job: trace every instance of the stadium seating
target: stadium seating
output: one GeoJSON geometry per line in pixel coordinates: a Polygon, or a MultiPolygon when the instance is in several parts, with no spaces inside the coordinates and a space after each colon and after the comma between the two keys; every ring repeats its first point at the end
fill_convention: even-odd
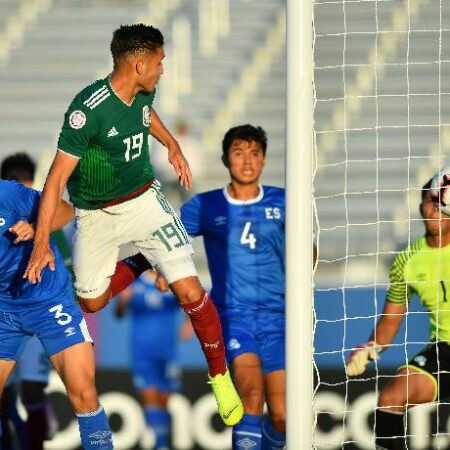
{"type": "MultiPolygon", "coordinates": [[[[315,84],[317,103],[315,116],[319,168],[316,175],[315,190],[321,233],[321,258],[342,264],[347,250],[362,255],[378,251],[387,254],[379,260],[384,268],[392,257],[391,253],[409,229],[414,236],[421,232],[420,221],[409,222],[409,214],[417,220],[418,188],[437,165],[435,154],[439,138],[437,125],[449,123],[450,107],[448,101],[450,61],[449,31],[441,33],[441,50],[439,54],[439,4],[420,0],[408,10],[404,2],[357,2],[346,8],[345,22],[341,4],[318,1],[315,6],[315,84]],[[343,128],[343,93],[349,97],[345,116],[347,132],[330,134],[323,132],[343,128]],[[379,65],[377,71],[370,65],[375,58],[388,64],[379,65]],[[376,31],[380,31],[376,54],[374,48],[376,31]],[[441,59],[441,64],[418,64],[441,59]],[[345,72],[342,67],[345,42],[345,72]],[[347,232],[351,239],[347,248],[347,232]],[[439,116],[439,88],[441,93],[439,116]]],[[[217,51],[210,55],[203,54],[199,45],[199,0],[171,0],[162,23],[157,21],[167,37],[167,51],[171,48],[171,25],[174,19],[185,16],[191,24],[192,90],[179,94],[177,110],[162,114],[170,127],[179,118],[187,119],[196,135],[203,139],[205,160],[216,160],[217,164],[208,164],[209,175],[198,188],[209,189],[226,180],[226,173],[219,163],[220,139],[226,129],[243,121],[261,125],[269,132],[269,160],[263,181],[281,186],[284,182],[285,119],[285,49],[282,43],[275,52],[268,43],[284,12],[284,0],[250,0],[230,3],[229,32],[217,38],[217,51]],[[250,90],[243,87],[247,74],[255,84],[250,90]],[[265,71],[256,71],[260,59],[268,63],[265,71]]],[[[63,113],[74,93],[82,86],[111,68],[108,46],[112,30],[120,24],[144,20],[150,22],[157,17],[146,0],[117,1],[113,2],[84,0],[76,2],[51,2],[26,29],[22,41],[10,50],[8,61],[0,69],[0,156],[22,149],[32,151],[38,158],[46,152],[53,152],[63,113]]],[[[0,6],[0,35],[11,17],[17,16],[21,2],[6,0],[0,6]]],[[[442,2],[442,24],[450,19],[450,8],[442,2]]],[[[160,108],[166,93],[162,84],[156,108],[160,108]]],[[[443,154],[450,139],[442,139],[443,154]]],[[[330,272],[326,270],[318,277],[326,280],[330,272]]],[[[449,128],[442,126],[444,138],[449,128]]]]}

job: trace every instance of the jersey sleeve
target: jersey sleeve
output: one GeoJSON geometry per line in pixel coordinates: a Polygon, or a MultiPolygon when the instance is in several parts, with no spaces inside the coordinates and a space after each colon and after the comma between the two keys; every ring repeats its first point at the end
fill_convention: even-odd
{"type": "Polygon", "coordinates": [[[97,131],[97,126],[95,117],[93,111],[86,107],[79,97],[76,97],[68,109],[65,115],[63,124],[58,141],[58,149],[75,157],[81,158],[85,150],[90,147],[90,144],[97,131]]]}
{"type": "Polygon", "coordinates": [[[386,298],[387,301],[398,305],[406,305],[411,299],[414,293],[413,290],[406,280],[406,268],[409,257],[409,251],[405,251],[396,256],[389,274],[389,285],[386,298]]]}
{"type": "Polygon", "coordinates": [[[180,212],[181,220],[188,234],[193,237],[198,236],[202,234],[201,218],[202,214],[202,203],[199,194],[187,202],[182,205],[180,212]]]}
{"type": "Polygon", "coordinates": [[[10,181],[8,182],[3,182],[0,198],[1,207],[7,210],[16,212],[21,217],[32,223],[36,219],[40,200],[40,193],[34,189],[28,188],[19,183],[10,181]]]}

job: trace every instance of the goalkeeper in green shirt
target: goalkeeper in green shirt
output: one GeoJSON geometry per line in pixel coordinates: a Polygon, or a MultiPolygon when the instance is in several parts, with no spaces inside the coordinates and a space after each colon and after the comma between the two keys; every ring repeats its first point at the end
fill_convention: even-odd
{"type": "Polygon", "coordinates": [[[421,404],[450,396],[450,217],[440,213],[430,194],[431,180],[422,187],[422,201],[420,208],[425,227],[425,235],[413,242],[397,255],[390,271],[390,282],[383,312],[368,342],[353,351],[347,363],[346,371],[349,376],[361,375],[370,361],[379,359],[381,352],[389,346],[398,331],[407,312],[409,302],[414,294],[418,295],[420,301],[430,312],[430,344],[412,358],[408,364],[398,367],[398,374],[380,393],[375,418],[376,449],[394,450],[406,448],[405,426],[404,415],[408,408],[421,404]]]}

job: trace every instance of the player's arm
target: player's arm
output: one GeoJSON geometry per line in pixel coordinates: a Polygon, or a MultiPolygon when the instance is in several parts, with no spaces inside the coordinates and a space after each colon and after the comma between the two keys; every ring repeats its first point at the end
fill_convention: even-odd
{"type": "Polygon", "coordinates": [[[155,281],[155,287],[162,293],[164,293],[169,292],[170,288],[165,277],[162,274],[158,273],[157,273],[155,281]]]}
{"type": "Polygon", "coordinates": [[[188,191],[192,186],[192,174],[187,161],[183,154],[179,145],[176,140],[165,126],[153,108],[151,114],[151,121],[150,134],[168,149],[168,159],[171,165],[173,166],[182,186],[188,191]]]}
{"type": "Polygon", "coordinates": [[[407,305],[413,295],[413,290],[407,282],[406,274],[406,268],[409,257],[409,251],[404,251],[397,256],[390,270],[389,278],[390,282],[386,297],[386,301],[381,318],[379,320],[368,342],[355,348],[351,354],[347,363],[346,369],[347,375],[352,376],[360,375],[364,372],[367,365],[371,360],[378,360],[382,351],[391,343],[398,331],[404,318],[407,309],[407,305]]]}
{"type": "Polygon", "coordinates": [[[352,352],[347,363],[346,372],[348,376],[354,376],[361,375],[365,370],[370,361],[377,360],[380,358],[380,353],[389,346],[397,333],[402,323],[407,309],[407,305],[400,305],[386,301],[382,315],[367,343],[361,345],[355,348],[352,352]]]}
{"type": "Polygon", "coordinates": [[[52,225],[51,232],[53,232],[62,229],[66,225],[73,220],[74,216],[74,210],[73,206],[69,203],[62,199],[58,205],[52,225]]]}
{"type": "MultiPolygon", "coordinates": [[[[73,219],[74,215],[74,209],[70,204],[63,200],[62,199],[57,209],[55,216],[51,229],[52,232],[58,230],[62,228],[73,219]]],[[[35,232],[35,224],[22,220],[21,220],[8,229],[11,233],[15,234],[16,238],[14,241],[15,244],[33,239],[35,232]]]]}
{"type": "Polygon", "coordinates": [[[126,312],[129,301],[131,301],[132,297],[132,289],[128,287],[119,294],[117,304],[116,302],[115,314],[117,318],[123,318],[126,312]]]}
{"type": "Polygon", "coordinates": [[[392,342],[398,331],[404,319],[407,310],[407,306],[403,304],[399,305],[386,300],[382,315],[375,328],[374,331],[370,337],[369,341],[377,344],[381,351],[387,347],[392,342]]]}
{"type": "Polygon", "coordinates": [[[206,200],[204,206],[201,195],[196,195],[187,202],[182,205],[180,209],[180,218],[187,232],[190,237],[194,237],[199,236],[203,234],[202,219],[202,211],[208,210],[206,200]]]}
{"type": "Polygon", "coordinates": [[[58,151],[48,174],[40,202],[33,250],[30,257],[24,276],[33,284],[41,281],[41,272],[47,265],[51,270],[55,270],[54,255],[50,246],[50,235],[58,206],[60,203],[67,181],[79,162],[78,158],[71,156],[64,152],[58,151]]]}
{"type": "Polygon", "coordinates": [[[182,324],[180,328],[179,337],[180,340],[188,340],[193,336],[194,332],[193,328],[192,323],[189,317],[186,317],[182,324]]]}

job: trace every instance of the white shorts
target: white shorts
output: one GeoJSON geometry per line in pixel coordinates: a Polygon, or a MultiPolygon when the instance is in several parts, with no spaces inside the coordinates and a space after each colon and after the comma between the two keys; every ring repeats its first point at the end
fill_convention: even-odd
{"type": "Polygon", "coordinates": [[[142,253],[155,269],[164,275],[169,284],[186,277],[197,275],[192,256],[193,250],[188,236],[180,220],[160,190],[159,183],[155,182],[145,193],[136,198],[104,209],[89,210],[75,209],[76,230],[74,240],[73,266],[75,275],[75,288],[78,296],[85,298],[95,298],[105,292],[110,283],[110,277],[114,274],[117,261],[138,252],[142,253]]]}

